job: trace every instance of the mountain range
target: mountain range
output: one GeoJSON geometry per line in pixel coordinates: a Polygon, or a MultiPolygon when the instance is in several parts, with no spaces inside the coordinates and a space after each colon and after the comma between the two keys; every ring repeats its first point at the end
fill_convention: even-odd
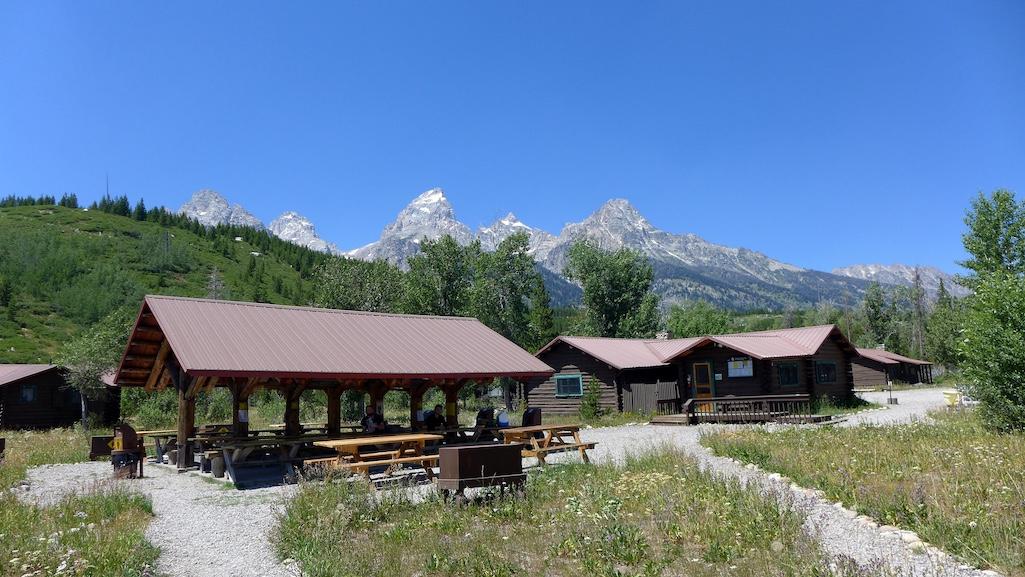
{"type": "MultiPolygon", "coordinates": [[[[504,239],[518,231],[528,234],[529,250],[544,275],[555,304],[566,304],[579,298],[579,289],[562,276],[570,246],[583,238],[606,250],[624,248],[636,249],[651,260],[655,273],[654,288],[666,303],[696,298],[734,309],[779,308],[812,305],[825,301],[838,305],[856,304],[872,281],[888,284],[910,285],[916,268],[905,265],[855,265],[835,269],[831,273],[800,268],[753,250],[714,244],[692,234],[676,234],[656,228],[625,199],[611,199],[581,222],[567,224],[558,235],[527,225],[511,213],[475,231],[459,220],[441,188],[434,188],[415,197],[383,231],[376,241],[346,252],[318,236],[310,219],[288,211],[271,223],[268,230],[281,238],[313,249],[365,260],[384,259],[404,268],[407,258],[418,253],[421,239],[436,239],[448,234],[463,245],[478,239],[485,250],[492,250],[504,239]]],[[[215,191],[200,190],[179,210],[207,225],[226,223],[264,226],[240,205],[232,205],[215,191]]],[[[965,294],[950,275],[932,267],[918,267],[927,292],[934,293],[941,277],[954,294],[965,294]]]]}

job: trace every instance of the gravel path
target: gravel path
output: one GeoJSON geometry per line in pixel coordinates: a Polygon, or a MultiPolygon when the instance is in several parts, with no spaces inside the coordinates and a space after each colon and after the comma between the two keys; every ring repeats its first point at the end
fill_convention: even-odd
{"type": "MultiPolygon", "coordinates": [[[[870,519],[826,500],[821,492],[808,490],[793,485],[786,479],[727,458],[716,457],[698,443],[702,433],[721,430],[723,426],[708,425],[696,427],[638,425],[632,426],[582,430],[581,435],[584,440],[599,443],[592,454],[595,461],[609,460],[620,462],[628,453],[666,446],[681,448],[694,457],[702,469],[726,476],[756,487],[784,502],[791,501],[808,515],[804,530],[817,537],[828,554],[837,558],[852,560],[864,568],[874,570],[885,568],[895,575],[937,577],[979,577],[996,575],[992,572],[977,570],[920,541],[913,533],[890,527],[880,527],[870,519]]],[[[890,424],[924,418],[927,411],[943,406],[942,389],[897,392],[900,404],[895,407],[854,415],[845,422],[845,426],[866,423],[890,424]]],[[[886,403],[886,393],[865,393],[865,399],[886,403]]],[[[575,455],[564,455],[564,459],[576,459],[575,455]]]]}
{"type": "MultiPolygon", "coordinates": [[[[146,533],[147,540],[162,550],[156,570],[161,574],[176,577],[283,577],[299,574],[293,567],[280,564],[268,535],[276,526],[276,515],[291,488],[285,487],[238,491],[221,483],[208,481],[191,474],[180,474],[164,466],[146,466],[144,479],[120,481],[125,486],[142,492],[151,498],[155,516],[146,533]]],[[[53,465],[34,468],[28,472],[29,490],[21,493],[22,498],[41,504],[50,504],[69,491],[79,491],[111,478],[110,462],[89,462],[69,465],[53,465]]]]}

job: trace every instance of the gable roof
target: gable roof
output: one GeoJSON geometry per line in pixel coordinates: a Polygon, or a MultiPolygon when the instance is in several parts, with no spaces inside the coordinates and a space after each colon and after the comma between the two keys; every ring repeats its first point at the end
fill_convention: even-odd
{"type": "Polygon", "coordinates": [[[115,380],[124,385],[142,385],[156,364],[154,349],[165,341],[181,368],[190,376],[300,378],[319,379],[370,378],[476,378],[549,376],[553,371],[550,367],[474,318],[402,315],[163,296],[146,296],[115,380]],[[153,359],[149,364],[132,347],[153,359]]]}
{"type": "Polygon", "coordinates": [[[701,346],[713,343],[732,349],[757,359],[788,358],[814,355],[826,340],[832,336],[842,338],[841,347],[855,350],[834,324],[818,326],[667,340],[647,339],[624,339],[566,336],[556,338],[538,352],[539,356],[561,341],[568,344],[620,370],[664,366],[701,346]]]}
{"type": "Polygon", "coordinates": [[[905,363],[917,365],[931,365],[932,363],[928,361],[911,358],[881,349],[869,348],[858,348],[856,352],[861,356],[883,364],[894,364],[905,363]]]}
{"type": "Polygon", "coordinates": [[[11,384],[49,371],[59,369],[58,365],[42,364],[0,364],[0,386],[11,384]]]}
{"type": "Polygon", "coordinates": [[[573,336],[560,336],[549,343],[538,352],[538,356],[561,342],[580,350],[618,370],[660,367],[667,365],[649,344],[649,340],[643,339],[625,339],[573,336]]]}

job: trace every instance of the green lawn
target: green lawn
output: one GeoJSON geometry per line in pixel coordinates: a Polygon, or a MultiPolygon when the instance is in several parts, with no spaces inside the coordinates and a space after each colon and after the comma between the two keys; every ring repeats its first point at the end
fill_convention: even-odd
{"type": "Polygon", "coordinates": [[[481,498],[460,508],[433,495],[416,504],[399,491],[375,493],[365,481],[340,480],[305,484],[287,506],[278,535],[279,555],[299,560],[310,577],[377,576],[400,577],[549,575],[570,576],[776,576],[861,575],[845,566],[832,571],[817,544],[802,532],[803,516],[729,480],[719,479],[698,471],[694,463],[682,454],[666,451],[638,458],[621,467],[609,464],[553,466],[530,474],[525,498],[512,496],[481,498]]]}
{"type": "Polygon", "coordinates": [[[790,429],[772,432],[757,429],[717,433],[701,440],[718,454],[733,457],[788,476],[802,486],[822,489],[829,497],[882,522],[915,531],[923,540],[931,542],[975,565],[996,570],[1013,577],[1025,577],[1025,434],[999,434],[986,430],[973,414],[935,413],[935,422],[892,426],[863,426],[847,428],[790,429]]]}

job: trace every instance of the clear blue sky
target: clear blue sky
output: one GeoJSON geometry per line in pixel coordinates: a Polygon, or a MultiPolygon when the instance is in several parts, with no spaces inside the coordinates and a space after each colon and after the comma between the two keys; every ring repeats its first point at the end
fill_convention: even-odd
{"type": "Polygon", "coordinates": [[[371,241],[410,199],[429,187],[444,187],[460,218],[473,227],[513,210],[526,222],[557,233],[565,222],[583,219],[609,197],[627,197],[657,226],[726,244],[745,246],[798,265],[822,269],[859,262],[919,262],[955,271],[964,209],[973,194],[1005,186],[1025,196],[1025,1],[825,2],[423,2],[3,2],[0,11],[0,196],[75,193],[89,201],[101,194],[109,172],[112,192],[177,208],[196,188],[213,187],[266,221],[291,208],[312,217],[323,236],[347,249],[371,241]]]}

